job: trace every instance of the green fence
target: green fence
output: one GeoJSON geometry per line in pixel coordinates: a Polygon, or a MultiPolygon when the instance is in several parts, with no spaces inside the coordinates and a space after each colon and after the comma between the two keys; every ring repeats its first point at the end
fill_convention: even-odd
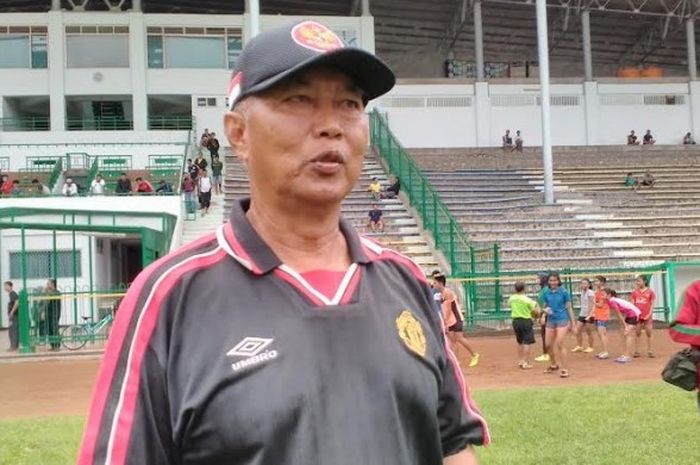
{"type": "Polygon", "coordinates": [[[193,122],[194,118],[191,116],[186,116],[149,116],[148,121],[148,130],[189,130],[193,129],[193,122]]]}
{"type": "Polygon", "coordinates": [[[15,289],[21,291],[20,316],[20,348],[22,352],[31,352],[37,349],[78,348],[89,343],[98,343],[106,338],[111,321],[108,315],[114,309],[126,286],[142,268],[168,253],[177,218],[169,214],[119,211],[90,211],[11,207],[0,209],[0,249],[8,257],[0,262],[0,276],[13,281],[15,289]],[[56,289],[49,285],[49,280],[56,280],[56,289]]]}
{"type": "Polygon", "coordinates": [[[50,117],[33,116],[35,117],[0,118],[0,131],[5,132],[41,131],[46,131],[50,130],[50,117]]]}
{"type": "Polygon", "coordinates": [[[66,118],[66,127],[68,131],[79,130],[94,130],[98,131],[107,130],[133,130],[133,121],[122,119],[124,118],[112,117],[103,117],[101,118],[66,118]]]}

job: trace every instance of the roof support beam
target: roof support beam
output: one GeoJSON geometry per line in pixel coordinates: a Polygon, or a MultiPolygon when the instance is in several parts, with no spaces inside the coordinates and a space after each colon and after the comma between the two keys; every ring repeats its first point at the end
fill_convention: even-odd
{"type": "Polygon", "coordinates": [[[590,20],[590,11],[586,9],[581,12],[582,39],[584,62],[584,73],[585,81],[593,81],[592,51],[591,43],[590,20]]]}
{"type": "Polygon", "coordinates": [[[689,80],[697,80],[697,64],[696,59],[695,36],[694,19],[687,19],[685,22],[686,29],[687,49],[687,53],[688,57],[687,59],[689,75],[689,80]]]}
{"type": "MultiPolygon", "coordinates": [[[[474,33],[474,40],[476,64],[476,75],[477,81],[484,81],[484,56],[483,35],[482,14],[481,1],[479,0],[475,0],[473,7],[474,33]]],[[[465,20],[464,13],[464,7],[463,9],[462,24],[465,20]]],[[[464,0],[463,5],[466,4],[466,0],[464,0]]],[[[453,41],[452,48],[454,45],[453,41]]]]}

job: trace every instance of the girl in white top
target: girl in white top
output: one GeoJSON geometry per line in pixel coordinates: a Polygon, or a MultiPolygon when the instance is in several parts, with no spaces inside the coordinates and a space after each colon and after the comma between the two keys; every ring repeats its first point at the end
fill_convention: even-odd
{"type": "Polygon", "coordinates": [[[572,352],[580,352],[589,353],[593,352],[593,332],[592,327],[595,323],[593,316],[595,307],[595,294],[591,287],[591,281],[585,278],[581,280],[580,311],[576,324],[574,332],[576,336],[577,344],[572,350],[572,352]],[[583,334],[584,330],[588,338],[588,344],[584,349],[583,344],[583,334]]]}
{"type": "Polygon", "coordinates": [[[212,185],[211,179],[208,175],[207,170],[200,170],[200,173],[198,177],[198,186],[200,203],[202,211],[202,215],[207,214],[210,206],[212,185]]]}

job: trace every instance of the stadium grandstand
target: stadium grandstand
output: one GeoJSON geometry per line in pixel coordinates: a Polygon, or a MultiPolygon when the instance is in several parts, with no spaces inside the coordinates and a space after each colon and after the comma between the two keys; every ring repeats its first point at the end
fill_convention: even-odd
{"type": "MultiPolygon", "coordinates": [[[[368,108],[372,136],[361,180],[344,204],[344,215],[362,232],[412,258],[428,274],[437,267],[448,272],[464,301],[468,328],[500,328],[508,319],[506,291],[515,279],[525,279],[533,292],[538,271],[562,270],[569,288],[578,277],[606,273],[623,293],[631,290],[634,275],[647,272],[658,295],[657,319],[669,321],[680,291],[700,271],[700,150],[694,142],[700,135],[700,82],[697,77],[695,21],[700,10],[700,0],[436,0],[225,1],[221,0],[1,0],[0,5],[0,172],[5,176],[0,207],[0,276],[22,290],[22,351],[51,346],[32,310],[51,300],[43,286],[49,277],[57,280],[63,301],[62,328],[79,325],[83,318],[105,322],[138,272],[175,248],[221,226],[233,201],[248,194],[247,172],[230,148],[222,127],[231,72],[244,44],[258,32],[299,18],[313,18],[329,26],[346,44],[374,52],[394,69],[399,79],[395,88],[368,108]],[[224,194],[214,196],[209,213],[203,216],[187,187],[188,161],[202,153],[211,172],[211,153],[217,150],[224,164],[224,194]],[[372,198],[367,188],[374,177],[386,189],[394,176],[402,185],[398,196],[372,198]],[[366,214],[376,200],[384,211],[385,231],[368,231],[366,214]],[[202,144],[203,132],[215,133],[221,150],[202,144]],[[650,187],[640,183],[647,171],[655,179],[650,187]],[[631,130],[637,131],[639,144],[627,144],[631,130]],[[628,172],[641,185],[624,185],[628,172]],[[77,187],[75,195],[65,191],[70,179],[77,187]]],[[[65,340],[87,341],[85,334],[66,334],[65,340]]],[[[3,312],[0,327],[9,324],[3,312]]]]}

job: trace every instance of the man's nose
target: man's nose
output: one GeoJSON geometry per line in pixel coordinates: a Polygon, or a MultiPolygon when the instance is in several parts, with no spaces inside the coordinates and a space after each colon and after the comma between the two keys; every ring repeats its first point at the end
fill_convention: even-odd
{"type": "Polygon", "coordinates": [[[330,102],[325,102],[317,107],[315,118],[315,125],[314,132],[317,137],[336,139],[343,136],[343,130],[338,112],[339,110],[330,102]]]}

